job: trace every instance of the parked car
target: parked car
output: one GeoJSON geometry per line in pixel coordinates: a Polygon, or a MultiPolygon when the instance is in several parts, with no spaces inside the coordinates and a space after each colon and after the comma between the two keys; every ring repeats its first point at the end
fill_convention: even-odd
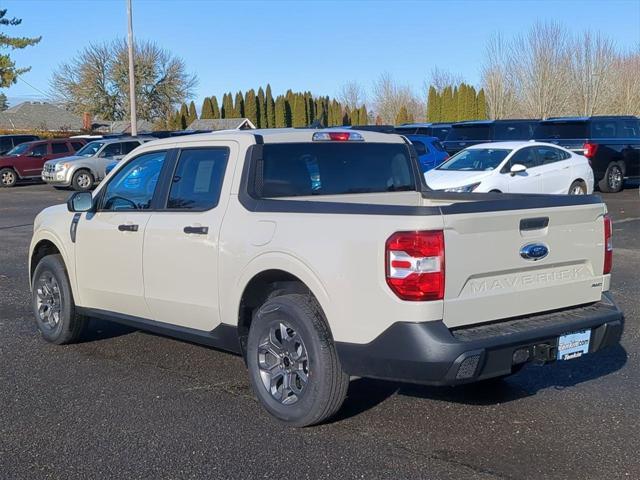
{"type": "Polygon", "coordinates": [[[0,157],[0,186],[5,187],[13,187],[18,181],[25,180],[41,179],[42,168],[47,160],[68,156],[84,146],[86,140],[80,139],[50,139],[27,142],[18,145],[4,155],[0,157]]]}
{"type": "Polygon", "coordinates": [[[106,166],[115,160],[119,160],[140,145],[153,139],[152,137],[118,137],[118,138],[94,140],[86,145],[73,156],[62,158],[54,161],[46,162],[42,171],[42,180],[56,187],[63,188],[70,187],[79,191],[92,189],[96,183],[102,180],[106,175],[106,166]]]}
{"type": "Polygon", "coordinates": [[[105,169],[105,176],[108,175],[119,162],[118,160],[114,161],[113,161],[106,166],[105,169]]]}
{"type": "Polygon", "coordinates": [[[0,135],[0,155],[4,155],[16,146],[22,143],[38,140],[41,138],[36,135],[19,134],[15,135],[10,133],[9,135],[0,135]]]}
{"type": "Polygon", "coordinates": [[[586,158],[561,147],[552,144],[528,141],[530,142],[499,142],[476,145],[463,150],[435,169],[425,173],[425,180],[431,189],[455,192],[495,192],[565,194],[576,195],[593,193],[593,173],[586,158]]]}
{"type": "Polygon", "coordinates": [[[101,318],[243,354],[252,388],[264,409],[288,425],[305,426],[321,422],[340,410],[351,376],[440,385],[453,385],[509,375],[531,360],[542,363],[573,359],[619,343],[624,317],[608,295],[612,257],[611,221],[599,196],[464,194],[426,191],[406,141],[398,135],[340,129],[225,131],[158,140],[140,147],[93,192],[75,192],[66,204],[47,208],[35,218],[28,268],[36,326],[45,340],[59,345],[79,340],[88,318],[101,318]]]}
{"type": "Polygon", "coordinates": [[[509,120],[493,120],[471,121],[460,122],[453,124],[443,144],[447,152],[452,155],[470,146],[483,143],[502,141],[527,140],[533,138],[534,127],[538,124],[538,120],[523,119],[511,119],[509,120]]]}
{"type": "Polygon", "coordinates": [[[624,178],[636,177],[640,176],[640,118],[633,116],[594,116],[590,117],[572,117],[554,118],[540,122],[533,134],[537,140],[554,143],[581,154],[588,158],[594,171],[595,181],[599,189],[604,192],[619,192],[624,188],[624,178]]]}
{"type": "Polygon", "coordinates": [[[409,135],[414,134],[431,136],[436,137],[441,141],[445,140],[451,128],[451,123],[412,123],[410,124],[404,124],[394,127],[395,132],[405,135],[409,135]]]}
{"type": "Polygon", "coordinates": [[[432,169],[444,162],[449,156],[437,137],[415,134],[405,134],[404,136],[411,142],[415,149],[419,161],[420,167],[423,173],[432,169]]]}

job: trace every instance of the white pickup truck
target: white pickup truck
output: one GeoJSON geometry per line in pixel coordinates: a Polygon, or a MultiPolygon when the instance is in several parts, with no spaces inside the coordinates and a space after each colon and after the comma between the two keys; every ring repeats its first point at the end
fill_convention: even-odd
{"type": "Polygon", "coordinates": [[[363,131],[290,129],[222,132],[152,141],[132,151],[93,192],[75,192],[66,204],[47,208],[36,217],[30,252],[30,278],[36,323],[44,339],[59,344],[77,341],[89,317],[106,319],[244,355],[254,393],[273,416],[296,427],[321,422],[341,408],[351,376],[360,376],[439,385],[451,385],[510,375],[529,362],[551,362],[590,354],[620,341],[624,317],[608,295],[612,257],[611,222],[598,196],[483,194],[431,192],[425,184],[412,148],[402,136],[363,131]]]}

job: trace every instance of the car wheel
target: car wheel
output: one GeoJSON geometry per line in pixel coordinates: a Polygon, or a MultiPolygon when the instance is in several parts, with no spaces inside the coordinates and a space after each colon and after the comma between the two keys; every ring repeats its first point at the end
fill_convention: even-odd
{"type": "Polygon", "coordinates": [[[571,185],[568,192],[569,195],[586,195],[587,191],[586,186],[582,181],[576,180],[571,185]]]}
{"type": "Polygon", "coordinates": [[[9,168],[5,168],[0,170],[0,187],[12,187],[16,184],[17,180],[17,174],[13,169],[9,168]]]}
{"type": "Polygon", "coordinates": [[[87,170],[80,170],[75,172],[72,178],[72,188],[77,191],[87,191],[91,189],[94,183],[94,178],[92,174],[87,170]]]}
{"type": "Polygon", "coordinates": [[[267,300],[255,313],[248,336],[246,359],[252,388],[265,409],[277,419],[292,426],[301,427],[320,423],[335,414],[344,402],[350,378],[341,368],[334,344],[322,312],[314,298],[307,294],[287,294],[267,300]]]}
{"type": "Polygon", "coordinates": [[[624,175],[623,170],[620,164],[615,162],[611,162],[608,166],[603,179],[599,183],[599,188],[602,192],[609,193],[614,193],[618,192],[622,190],[624,185],[624,175]]]}
{"type": "Polygon", "coordinates": [[[61,255],[47,255],[40,260],[34,271],[32,282],[32,304],[37,327],[44,339],[51,343],[60,345],[76,342],[80,337],[87,322],[87,318],[76,313],[72,292],[66,270],[61,255]]]}

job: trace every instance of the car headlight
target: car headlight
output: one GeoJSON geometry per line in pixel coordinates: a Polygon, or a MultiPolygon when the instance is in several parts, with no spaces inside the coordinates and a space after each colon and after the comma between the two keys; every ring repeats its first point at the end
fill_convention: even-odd
{"type": "Polygon", "coordinates": [[[57,163],[55,167],[55,171],[62,171],[67,169],[70,167],[70,163],[57,163]]]}
{"type": "Polygon", "coordinates": [[[481,182],[476,182],[478,183],[475,183],[463,186],[444,189],[445,192],[459,192],[457,193],[466,192],[472,192],[479,186],[481,182]]]}

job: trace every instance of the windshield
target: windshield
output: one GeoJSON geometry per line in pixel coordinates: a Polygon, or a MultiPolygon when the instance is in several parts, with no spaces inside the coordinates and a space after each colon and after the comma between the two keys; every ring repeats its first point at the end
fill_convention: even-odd
{"type": "Polygon", "coordinates": [[[496,169],[512,150],[507,149],[471,148],[462,151],[452,157],[437,168],[439,170],[464,171],[487,171],[496,169]]]}
{"type": "Polygon", "coordinates": [[[263,160],[259,164],[263,170],[256,174],[255,192],[261,197],[279,197],[383,192],[417,190],[408,148],[406,144],[360,143],[301,143],[265,144],[263,151],[263,160]]]}
{"type": "Polygon", "coordinates": [[[24,143],[15,147],[8,152],[7,151],[7,155],[19,155],[24,153],[28,150],[31,145],[29,144],[24,143]]]}
{"type": "Polygon", "coordinates": [[[447,141],[454,140],[454,141],[461,140],[463,141],[468,140],[489,140],[491,135],[491,127],[488,125],[475,125],[471,126],[455,126],[450,130],[446,139],[447,141]]]}
{"type": "Polygon", "coordinates": [[[76,155],[81,156],[90,157],[95,155],[102,147],[106,143],[102,142],[95,141],[89,143],[82,148],[76,152],[76,155]]]}
{"type": "Polygon", "coordinates": [[[540,123],[535,130],[533,138],[538,139],[581,139],[588,138],[587,126],[587,122],[549,122],[547,123],[540,123]]]}

